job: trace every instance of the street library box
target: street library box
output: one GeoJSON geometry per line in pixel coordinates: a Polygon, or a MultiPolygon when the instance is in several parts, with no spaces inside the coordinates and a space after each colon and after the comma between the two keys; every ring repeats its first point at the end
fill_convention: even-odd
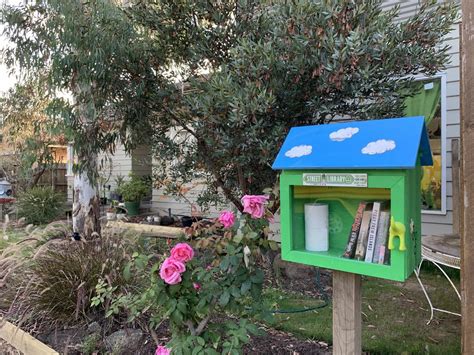
{"type": "Polygon", "coordinates": [[[322,125],[293,127],[290,131],[273,165],[273,169],[282,171],[280,177],[281,223],[281,240],[282,256],[284,260],[336,270],[404,282],[411,274],[421,258],[421,207],[420,188],[421,166],[432,165],[432,157],[423,116],[348,122],[322,125]],[[356,216],[363,206],[377,205],[390,216],[389,229],[386,236],[387,259],[382,263],[371,260],[357,260],[348,250],[351,237],[360,232],[360,221],[356,216]],[[308,251],[305,244],[305,205],[314,203],[328,204],[328,249],[324,251],[308,251]]]}

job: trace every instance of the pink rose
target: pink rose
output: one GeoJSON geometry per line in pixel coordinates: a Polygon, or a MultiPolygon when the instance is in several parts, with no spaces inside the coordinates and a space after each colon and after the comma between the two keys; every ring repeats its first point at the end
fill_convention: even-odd
{"type": "Polygon", "coordinates": [[[201,285],[198,283],[193,283],[193,288],[197,291],[199,291],[201,289],[201,285]]]}
{"type": "Polygon", "coordinates": [[[222,211],[218,219],[221,224],[226,228],[228,228],[232,227],[235,221],[235,216],[233,212],[231,211],[222,211]]]}
{"type": "Polygon", "coordinates": [[[181,282],[181,275],[186,269],[184,263],[171,257],[170,257],[165,260],[161,266],[160,271],[160,277],[168,284],[173,285],[177,284],[181,282]]]}
{"type": "Polygon", "coordinates": [[[194,256],[194,252],[191,246],[190,246],[186,243],[178,243],[172,248],[171,253],[171,257],[178,261],[182,262],[186,262],[191,260],[194,256]]]}
{"type": "Polygon", "coordinates": [[[164,346],[159,346],[156,348],[155,355],[170,355],[171,353],[169,349],[164,346]]]}
{"type": "Polygon", "coordinates": [[[241,200],[244,206],[243,212],[249,213],[253,218],[262,218],[264,214],[265,210],[264,205],[268,200],[270,196],[262,195],[244,195],[241,200]]]}

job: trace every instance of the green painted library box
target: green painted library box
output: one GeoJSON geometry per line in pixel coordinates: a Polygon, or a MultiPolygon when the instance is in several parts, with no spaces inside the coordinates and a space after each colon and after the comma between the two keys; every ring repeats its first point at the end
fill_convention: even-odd
{"type": "Polygon", "coordinates": [[[282,170],[280,177],[281,221],[281,237],[282,259],[289,261],[331,269],[399,281],[406,280],[418,264],[421,256],[421,204],[420,191],[421,165],[432,165],[431,152],[423,117],[403,118],[350,122],[313,126],[295,127],[289,133],[273,165],[274,169],[282,170]],[[405,230],[404,237],[406,249],[401,246],[401,236],[394,234],[389,264],[383,264],[361,261],[343,257],[360,201],[383,201],[397,225],[402,224],[405,230]],[[304,206],[308,203],[323,203],[328,205],[328,250],[318,252],[305,250],[305,223],[304,206]]]}

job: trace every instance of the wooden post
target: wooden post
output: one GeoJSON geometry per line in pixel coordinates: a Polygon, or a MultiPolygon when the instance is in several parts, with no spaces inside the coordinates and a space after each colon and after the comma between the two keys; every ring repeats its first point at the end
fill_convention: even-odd
{"type": "Polygon", "coordinates": [[[460,206],[461,202],[460,195],[460,162],[459,151],[460,153],[459,140],[457,139],[452,139],[452,186],[453,214],[453,233],[458,236],[460,235],[460,226],[462,222],[461,215],[460,206]]]}
{"type": "Polygon", "coordinates": [[[337,271],[333,271],[333,355],[356,355],[361,354],[362,349],[361,332],[362,323],[361,314],[361,276],[356,274],[337,271]]]}
{"type": "Polygon", "coordinates": [[[461,202],[462,217],[461,232],[461,280],[462,346],[462,354],[474,354],[474,237],[474,113],[474,0],[462,0],[461,63],[461,162],[461,202]]]}

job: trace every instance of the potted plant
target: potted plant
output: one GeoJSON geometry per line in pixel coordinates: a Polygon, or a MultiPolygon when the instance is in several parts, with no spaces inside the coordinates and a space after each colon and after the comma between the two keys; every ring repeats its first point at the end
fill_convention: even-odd
{"type": "Polygon", "coordinates": [[[127,212],[129,216],[135,216],[139,214],[139,208],[141,199],[145,197],[149,192],[149,186],[146,181],[142,178],[134,175],[132,175],[130,180],[123,182],[119,188],[119,192],[122,196],[127,212]]]}
{"type": "Polygon", "coordinates": [[[106,213],[107,220],[113,220],[116,218],[118,201],[114,200],[113,199],[109,208],[107,208],[106,213]]]}

